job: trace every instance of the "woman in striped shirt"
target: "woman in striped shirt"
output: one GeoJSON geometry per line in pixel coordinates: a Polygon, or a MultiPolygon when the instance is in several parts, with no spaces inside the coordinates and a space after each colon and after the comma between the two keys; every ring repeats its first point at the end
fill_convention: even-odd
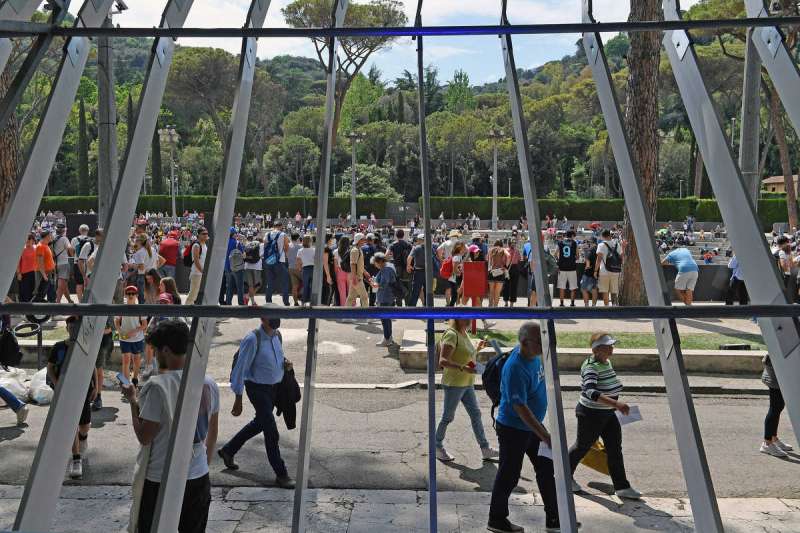
{"type": "MultiPolygon", "coordinates": [[[[577,439],[569,451],[570,464],[573,474],[577,466],[598,438],[602,438],[607,455],[609,471],[616,495],[621,498],[638,499],[642,496],[638,491],[632,488],[626,476],[622,451],[622,437],[621,426],[615,412],[617,410],[626,415],[629,413],[629,406],[618,399],[623,387],[610,362],[616,340],[606,333],[594,333],[590,340],[592,354],[581,366],[581,394],[576,408],[577,426],[577,439]]],[[[572,484],[573,492],[581,492],[581,487],[573,479],[572,484]]]]}

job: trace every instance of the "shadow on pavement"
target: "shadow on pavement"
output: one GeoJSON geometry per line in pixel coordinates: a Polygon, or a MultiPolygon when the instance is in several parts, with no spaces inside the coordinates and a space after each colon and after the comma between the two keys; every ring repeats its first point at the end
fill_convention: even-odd
{"type": "Polygon", "coordinates": [[[93,411],[92,416],[92,423],[91,427],[94,429],[99,428],[103,428],[105,424],[115,422],[118,417],[119,409],[115,407],[105,407],[98,411],[93,411]]]}
{"type": "MultiPolygon", "coordinates": [[[[15,427],[0,428],[0,442],[11,441],[17,439],[24,434],[23,427],[13,426],[15,427]]],[[[27,428],[27,425],[23,426],[27,428]]]]}
{"type": "Polygon", "coordinates": [[[453,462],[442,463],[440,460],[439,464],[443,466],[460,472],[459,476],[462,480],[476,484],[478,486],[473,490],[481,492],[491,492],[492,490],[497,471],[497,464],[493,462],[484,461],[481,468],[476,469],[453,462]]]}
{"type": "MultiPolygon", "coordinates": [[[[576,496],[600,505],[610,511],[633,519],[633,526],[640,530],[669,531],[692,531],[687,529],[685,524],[673,520],[673,516],[663,511],[654,509],[641,500],[622,500],[622,504],[610,499],[595,495],[579,492],[576,496]]],[[[612,487],[608,484],[590,483],[589,486],[594,486],[612,487]]]]}

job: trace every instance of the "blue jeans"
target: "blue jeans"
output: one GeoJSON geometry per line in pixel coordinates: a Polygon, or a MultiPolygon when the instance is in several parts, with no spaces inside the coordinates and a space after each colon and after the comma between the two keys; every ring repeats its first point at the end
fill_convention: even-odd
{"type": "Polygon", "coordinates": [[[268,461],[278,477],[284,477],[289,475],[279,449],[279,434],[273,413],[274,407],[275,385],[257,384],[246,380],[245,388],[248,398],[256,411],[254,419],[242,428],[223,448],[232,456],[236,454],[246,442],[260,433],[263,433],[268,461]]]}
{"type": "Polygon", "coordinates": [[[264,264],[264,270],[266,274],[266,284],[265,295],[267,303],[271,302],[272,296],[276,291],[281,293],[284,306],[289,306],[289,276],[287,264],[279,262],[273,265],[264,264]]]}
{"type": "Polygon", "coordinates": [[[16,412],[25,405],[25,404],[16,398],[16,396],[7,389],[1,386],[0,387],[0,397],[12,410],[12,411],[16,412]]]}
{"type": "Polygon", "coordinates": [[[480,409],[476,395],[474,386],[460,387],[443,386],[444,394],[444,403],[442,417],[437,427],[436,434],[436,444],[437,448],[442,448],[448,425],[454,420],[455,412],[459,402],[463,404],[470,418],[474,435],[478,443],[481,448],[488,448],[489,444],[486,438],[482,422],[480,409]]]}
{"type": "Polygon", "coordinates": [[[236,272],[225,272],[226,282],[226,295],[225,299],[226,305],[231,305],[233,300],[234,287],[236,290],[239,305],[244,305],[244,270],[236,272]]]}
{"type": "MultiPolygon", "coordinates": [[[[416,306],[419,299],[420,292],[425,289],[425,270],[414,270],[413,273],[412,286],[407,301],[407,306],[416,306]]],[[[425,303],[425,297],[423,294],[423,306],[425,303]]]]}
{"type": "Polygon", "coordinates": [[[304,303],[310,303],[311,299],[312,286],[314,266],[305,266],[302,270],[302,284],[303,282],[302,296],[301,298],[304,303]]]}
{"type": "Polygon", "coordinates": [[[170,277],[174,279],[175,279],[176,270],[176,266],[166,265],[166,264],[161,267],[161,271],[162,277],[170,277]]]}

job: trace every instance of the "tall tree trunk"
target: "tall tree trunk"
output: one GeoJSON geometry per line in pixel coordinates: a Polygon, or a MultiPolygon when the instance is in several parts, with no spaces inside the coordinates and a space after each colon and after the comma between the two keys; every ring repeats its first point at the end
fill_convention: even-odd
{"type": "MultiPolygon", "coordinates": [[[[627,85],[626,120],[630,135],[632,156],[636,174],[641,184],[645,205],[645,210],[650,216],[653,226],[656,218],[659,138],[658,133],[658,85],[661,36],[659,32],[633,32],[630,37],[630,49],[628,55],[629,74],[627,85]]],[[[627,244],[623,269],[620,303],[624,305],[646,305],[647,301],[636,243],[626,209],[625,213],[624,238],[627,244]]],[[[661,4],[659,0],[630,0],[631,13],[628,21],[639,21],[658,20],[662,18],[661,4]]]]}
{"type": "Polygon", "coordinates": [[[695,160],[694,170],[693,172],[694,176],[694,180],[693,195],[697,198],[701,198],[703,193],[704,164],[702,154],[698,149],[695,160]]]}
{"type": "Polygon", "coordinates": [[[85,108],[85,103],[82,96],[79,101],[79,122],[78,155],[78,194],[81,196],[87,196],[89,193],[89,173],[88,150],[88,137],[85,108]]]}
{"type": "Polygon", "coordinates": [[[133,100],[130,91],[128,95],[127,106],[127,112],[126,116],[127,120],[127,137],[126,154],[132,141],[134,131],[135,121],[134,112],[135,114],[133,100]]]}
{"type": "Polygon", "coordinates": [[[151,191],[153,195],[164,195],[163,165],[161,154],[161,150],[160,137],[158,127],[155,128],[151,146],[151,191]]]}
{"type": "MultiPolygon", "coordinates": [[[[20,163],[19,152],[19,136],[18,123],[15,115],[12,115],[9,120],[5,129],[0,132],[0,215],[4,214],[6,208],[11,200],[15,187],[20,163]]],[[[12,80],[11,72],[7,68],[0,76],[0,96],[5,95],[12,80]]]]}
{"type": "Polygon", "coordinates": [[[785,186],[789,228],[793,231],[798,227],[798,214],[796,190],[792,171],[788,144],[779,102],[781,102],[773,85],[767,92],[769,98],[770,112],[775,135],[775,140],[778,147],[782,172],[784,176],[784,182],[785,186]]]}

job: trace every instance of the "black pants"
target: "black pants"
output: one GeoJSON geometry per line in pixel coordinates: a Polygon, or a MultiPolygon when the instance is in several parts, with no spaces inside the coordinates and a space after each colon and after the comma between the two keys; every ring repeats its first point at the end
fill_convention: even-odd
{"type": "MultiPolygon", "coordinates": [[[[187,480],[181,510],[178,529],[178,533],[202,533],[206,531],[211,498],[209,474],[192,480],[187,480]]],[[[150,533],[156,507],[160,484],[145,479],[138,518],[138,533],[150,533]]]]}
{"type": "Polygon", "coordinates": [[[765,420],[764,440],[770,440],[778,434],[778,429],[780,416],[785,406],[785,404],[780,388],[769,388],[769,408],[765,420]]]}
{"type": "Polygon", "coordinates": [[[519,264],[509,266],[509,275],[504,284],[502,294],[504,302],[509,303],[507,302],[515,303],[517,300],[517,290],[520,274],[519,264]]]}
{"type": "Polygon", "coordinates": [[[450,286],[451,293],[449,303],[448,301],[448,306],[455,306],[458,302],[458,289],[461,285],[462,277],[457,277],[455,282],[447,280],[450,286]]]}
{"type": "Polygon", "coordinates": [[[18,285],[19,293],[19,302],[30,302],[33,298],[36,287],[36,271],[30,271],[22,275],[18,285]]]}
{"type": "Polygon", "coordinates": [[[397,307],[402,307],[407,305],[406,300],[411,291],[412,280],[407,273],[399,273],[398,276],[400,282],[405,288],[406,298],[400,297],[396,297],[394,304],[397,307]]]}
{"type": "Polygon", "coordinates": [[[580,462],[598,438],[602,438],[608,460],[609,471],[615,491],[631,487],[626,477],[622,449],[622,439],[621,428],[618,418],[613,410],[592,409],[579,404],[576,408],[577,426],[577,436],[575,444],[569,450],[570,467],[573,473],[580,462]]]}
{"type": "Polygon", "coordinates": [[[741,305],[747,305],[749,301],[748,294],[743,280],[736,278],[731,278],[726,295],[726,305],[733,305],[734,300],[738,300],[741,305]]]}
{"type": "Polygon", "coordinates": [[[499,445],[499,464],[492,492],[490,510],[490,520],[506,520],[509,514],[508,500],[512,492],[517,486],[521,473],[524,457],[527,455],[535,470],[537,485],[543,501],[546,516],[548,523],[558,519],[558,511],[553,464],[551,459],[538,456],[540,442],[538,438],[533,432],[520,430],[497,422],[496,429],[499,445]]]}

